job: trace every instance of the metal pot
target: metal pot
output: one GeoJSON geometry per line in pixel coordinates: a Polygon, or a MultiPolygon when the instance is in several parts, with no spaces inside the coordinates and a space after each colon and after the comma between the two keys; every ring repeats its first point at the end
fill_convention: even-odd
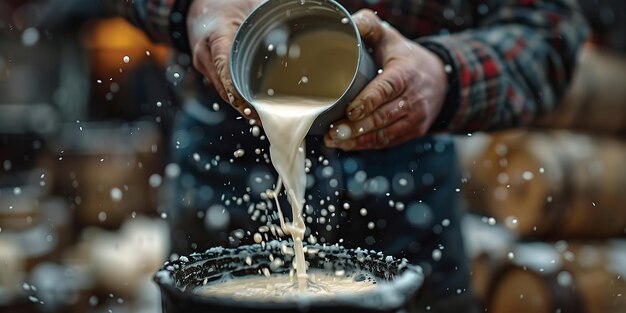
{"type": "MultiPolygon", "coordinates": [[[[305,33],[323,30],[330,30],[343,32],[353,38],[358,47],[355,51],[356,66],[351,73],[342,73],[351,75],[352,79],[335,101],[332,107],[318,117],[311,128],[310,134],[320,135],[327,131],[331,123],[345,116],[346,105],[355,98],[358,94],[376,74],[377,70],[373,61],[362,41],[357,28],[348,11],[335,1],[331,0],[272,0],[264,3],[251,13],[243,22],[236,34],[230,57],[230,69],[234,87],[243,99],[254,106],[254,95],[258,90],[260,82],[256,74],[266,65],[266,43],[276,36],[276,30],[280,30],[283,38],[287,43],[295,37],[305,33]]],[[[337,44],[332,39],[319,42],[320,46],[337,44]]],[[[332,56],[319,55],[319,58],[328,58],[332,56]]]]}

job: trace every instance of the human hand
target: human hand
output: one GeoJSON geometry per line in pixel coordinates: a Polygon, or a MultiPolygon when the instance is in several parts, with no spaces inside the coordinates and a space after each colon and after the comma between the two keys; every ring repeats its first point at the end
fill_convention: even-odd
{"type": "Polygon", "coordinates": [[[353,17],[364,42],[374,49],[375,61],[384,71],[373,79],[347,107],[347,119],[335,122],[324,138],[325,146],[347,150],[382,149],[398,145],[426,134],[441,110],[447,89],[447,79],[442,61],[438,56],[416,43],[406,38],[395,29],[381,20],[371,10],[360,10],[353,17]]]}
{"type": "Polygon", "coordinates": [[[258,116],[255,110],[240,97],[233,86],[229,69],[229,55],[236,31],[247,15],[264,1],[260,0],[194,0],[190,6],[187,18],[187,26],[194,67],[207,78],[222,98],[229,103],[246,118],[258,120],[258,116]]]}

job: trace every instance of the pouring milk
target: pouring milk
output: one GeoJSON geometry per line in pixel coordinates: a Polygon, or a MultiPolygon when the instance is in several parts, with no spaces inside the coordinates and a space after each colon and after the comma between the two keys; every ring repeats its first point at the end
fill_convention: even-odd
{"type": "Polygon", "coordinates": [[[251,103],[258,113],[266,135],[270,143],[270,155],[272,163],[280,177],[273,195],[276,199],[283,185],[292,211],[292,222],[286,222],[279,205],[278,213],[283,233],[291,235],[294,243],[295,265],[299,290],[305,290],[307,283],[306,264],[304,259],[303,240],[306,228],[302,211],[304,204],[306,181],[305,165],[306,149],[304,139],[316,118],[332,106],[350,84],[357,67],[358,44],[355,38],[343,32],[330,30],[322,30],[298,35],[287,43],[267,46],[265,66],[260,73],[261,83],[259,90],[251,103]],[[332,41],[332,45],[324,44],[332,41]]]}

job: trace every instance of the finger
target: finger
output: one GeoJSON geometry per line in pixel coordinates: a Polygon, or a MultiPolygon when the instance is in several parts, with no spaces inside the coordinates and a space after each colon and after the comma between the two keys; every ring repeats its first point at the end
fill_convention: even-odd
{"type": "Polygon", "coordinates": [[[396,98],[406,90],[407,83],[403,77],[399,73],[402,69],[392,67],[387,69],[381,74],[377,76],[369,83],[365,87],[348,106],[346,110],[348,119],[352,121],[360,120],[373,113],[379,106],[396,98]]]}
{"type": "Polygon", "coordinates": [[[213,58],[214,67],[226,94],[225,100],[229,103],[245,117],[249,119],[254,119],[258,120],[258,116],[255,110],[241,98],[233,86],[228,64],[229,64],[229,55],[232,44],[234,33],[225,33],[211,37],[209,42],[210,52],[213,58]]]}
{"type": "Polygon", "coordinates": [[[385,34],[383,25],[379,17],[372,11],[368,9],[362,9],[353,15],[353,19],[356,25],[360,35],[364,42],[368,45],[375,45],[382,40],[385,34]]]}
{"type": "Polygon", "coordinates": [[[336,141],[327,143],[327,146],[333,147],[348,151],[374,150],[394,147],[407,141],[413,138],[412,131],[416,124],[406,117],[391,124],[387,127],[359,136],[353,139],[338,142],[336,141]],[[337,144],[334,146],[331,144],[337,144]]]}
{"type": "Polygon", "coordinates": [[[344,120],[334,123],[337,126],[332,128],[329,132],[330,137],[334,140],[343,140],[352,139],[377,130],[382,129],[408,115],[409,109],[409,104],[406,96],[402,96],[382,105],[373,112],[362,119],[356,121],[344,120]]]}
{"type": "Polygon", "coordinates": [[[218,76],[212,61],[213,59],[207,44],[205,43],[201,43],[196,47],[194,48],[193,59],[193,64],[196,69],[197,70],[208,79],[211,84],[219,94],[222,99],[227,99],[227,95],[225,90],[218,76]]]}

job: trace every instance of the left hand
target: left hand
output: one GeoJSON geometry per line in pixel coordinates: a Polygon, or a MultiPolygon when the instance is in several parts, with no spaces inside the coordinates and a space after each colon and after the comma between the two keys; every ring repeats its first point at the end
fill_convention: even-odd
{"type": "Polygon", "coordinates": [[[352,16],[365,43],[374,49],[376,63],[382,67],[383,72],[373,79],[347,107],[347,118],[336,122],[324,138],[325,146],[347,150],[381,149],[395,146],[426,134],[441,110],[445,97],[447,86],[447,79],[442,61],[438,56],[416,43],[406,38],[395,29],[382,21],[370,10],[362,10],[352,16]]]}

